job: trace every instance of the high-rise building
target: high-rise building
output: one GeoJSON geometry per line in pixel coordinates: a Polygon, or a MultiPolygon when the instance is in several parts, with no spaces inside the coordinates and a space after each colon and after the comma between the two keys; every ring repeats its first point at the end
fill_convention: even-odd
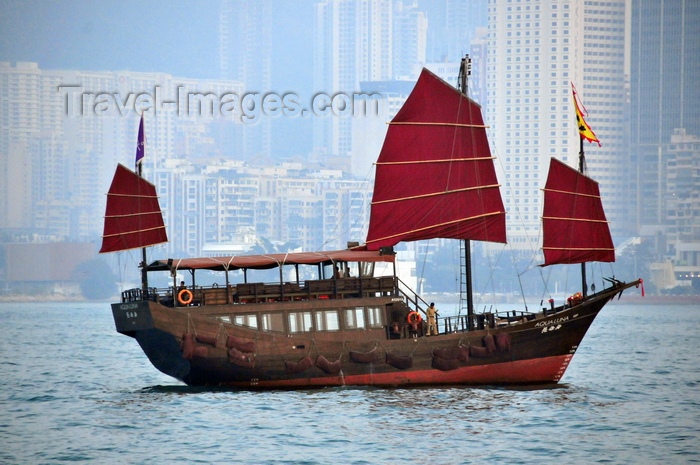
{"type": "MultiPolygon", "coordinates": [[[[219,27],[219,66],[221,79],[242,82],[244,86],[243,93],[265,95],[271,91],[272,65],[272,9],[271,0],[248,1],[244,0],[221,0],[219,27]]],[[[247,159],[263,156],[268,158],[271,154],[271,118],[263,118],[253,123],[240,125],[228,133],[225,146],[230,148],[228,155],[240,159],[247,159]]]]}
{"type": "Polygon", "coordinates": [[[220,125],[235,126],[235,112],[222,105],[227,95],[242,92],[239,82],[179,78],[163,73],[61,70],[43,70],[35,63],[4,63],[0,64],[0,160],[0,229],[74,240],[93,240],[101,234],[105,197],[116,162],[133,168],[138,122],[141,111],[145,111],[146,141],[145,169],[149,171],[171,158],[221,156],[214,129],[220,125]]]}
{"type": "Polygon", "coordinates": [[[419,69],[426,61],[426,53],[428,22],[425,13],[418,8],[417,1],[399,0],[395,5],[393,35],[393,77],[400,79],[408,79],[417,77],[419,69]]]}
{"type": "Polygon", "coordinates": [[[700,74],[700,2],[692,0],[633,0],[631,12],[630,131],[630,150],[632,157],[632,174],[631,179],[634,196],[638,201],[633,220],[638,227],[651,233],[665,223],[664,183],[665,146],[670,143],[676,129],[684,129],[687,135],[700,135],[700,96],[698,82],[700,74]]]}
{"type": "Polygon", "coordinates": [[[676,280],[690,282],[700,291],[700,135],[687,135],[683,129],[677,129],[671,137],[670,143],[664,147],[664,156],[665,160],[663,172],[666,181],[664,201],[666,218],[666,250],[663,255],[669,258],[672,265],[676,280]]]}
{"type": "MultiPolygon", "coordinates": [[[[24,229],[32,227],[32,158],[30,154],[30,140],[43,130],[40,93],[42,77],[37,65],[22,62],[13,67],[4,61],[0,66],[0,141],[0,228],[24,229]]],[[[55,152],[49,141],[38,147],[47,156],[55,152]]]]}
{"type": "Polygon", "coordinates": [[[0,104],[0,230],[44,236],[43,241],[62,240],[99,241],[107,191],[117,162],[133,169],[135,158],[136,136],[141,110],[145,110],[146,156],[143,163],[145,176],[156,185],[170,241],[154,253],[172,256],[191,256],[235,246],[240,253],[242,244],[254,245],[256,238],[294,244],[308,250],[343,248],[349,240],[361,241],[366,230],[365,209],[371,197],[371,184],[350,179],[342,172],[302,163],[254,167],[221,153],[216,128],[233,129],[242,115],[230,105],[229,96],[242,94],[243,84],[235,81],[196,80],[157,73],[41,70],[36,63],[0,64],[0,94],[4,96],[0,104]]]}
{"type": "MultiPolygon", "coordinates": [[[[393,80],[400,76],[404,78],[415,78],[425,60],[427,33],[427,18],[414,2],[402,1],[395,3],[390,0],[326,0],[316,4],[315,59],[315,89],[330,96],[340,93],[348,95],[359,91],[362,82],[381,82],[393,80]]],[[[353,152],[353,117],[336,117],[316,118],[314,130],[314,150],[318,156],[336,155],[348,158],[353,152]]]]}
{"type": "Polygon", "coordinates": [[[478,28],[487,26],[487,0],[419,0],[419,6],[425,13],[429,21],[429,29],[427,39],[427,59],[432,62],[458,62],[465,54],[470,53],[470,48],[478,28]]]}
{"type": "Polygon", "coordinates": [[[640,236],[651,244],[655,262],[652,266],[652,280],[660,288],[691,283],[696,289],[700,289],[700,229],[697,225],[700,217],[700,97],[698,82],[700,71],[700,2],[689,0],[632,0],[631,18],[630,127],[630,179],[631,189],[637,202],[632,222],[638,228],[640,236]]]}
{"type": "MultiPolygon", "coordinates": [[[[358,90],[361,81],[375,81],[392,79],[393,47],[392,24],[393,2],[389,0],[326,0],[316,4],[316,17],[314,63],[314,80],[315,90],[330,96],[340,93],[351,94],[358,90]]],[[[352,117],[319,117],[314,120],[314,151],[320,155],[337,155],[346,156],[352,151],[352,117]]]]}
{"type": "Polygon", "coordinates": [[[544,184],[550,157],[558,157],[573,166],[577,166],[580,139],[577,128],[572,93],[572,82],[588,111],[587,121],[602,143],[602,147],[585,142],[588,173],[600,183],[605,208],[615,236],[627,235],[628,194],[622,187],[626,185],[625,158],[625,0],[594,2],[579,0],[488,0],[488,34],[486,72],[487,82],[486,121],[491,127],[492,138],[502,171],[499,176],[507,193],[504,200],[508,215],[509,241],[516,249],[535,250],[540,239],[541,189],[544,184]]]}
{"type": "Polygon", "coordinates": [[[221,159],[197,160],[190,161],[174,159],[155,169],[154,178],[170,241],[164,248],[174,256],[200,256],[204,251],[231,250],[245,251],[243,244],[255,245],[255,240],[265,239],[271,242],[289,244],[308,250],[323,250],[344,248],[349,240],[362,240],[366,231],[366,216],[364,210],[371,197],[371,189],[366,181],[346,179],[340,171],[311,168],[296,162],[263,167],[253,167],[239,160],[221,159]]]}

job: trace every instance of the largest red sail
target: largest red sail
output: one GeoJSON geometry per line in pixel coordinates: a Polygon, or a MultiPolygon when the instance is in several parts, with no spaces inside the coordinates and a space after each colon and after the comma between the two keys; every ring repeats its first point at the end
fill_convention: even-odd
{"type": "Polygon", "coordinates": [[[603,207],[597,182],[556,159],[552,157],[544,191],[543,226],[543,249],[545,260],[544,265],[581,263],[593,261],[608,262],[615,261],[614,247],[603,207]]]}
{"type": "Polygon", "coordinates": [[[484,125],[480,106],[428,70],[424,69],[408,99],[391,123],[378,161],[367,242],[367,249],[374,250],[400,242],[434,238],[470,239],[506,243],[505,212],[484,125]]]}
{"type": "Polygon", "coordinates": [[[105,217],[103,240],[100,253],[117,251],[149,246],[160,243],[167,242],[167,235],[157,197],[155,186],[119,163],[108,193],[105,217]]]}

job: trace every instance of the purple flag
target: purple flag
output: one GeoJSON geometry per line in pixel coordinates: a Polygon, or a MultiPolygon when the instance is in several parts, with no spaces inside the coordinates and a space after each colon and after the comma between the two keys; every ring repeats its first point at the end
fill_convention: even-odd
{"type": "Polygon", "coordinates": [[[141,116],[138,133],[138,139],[136,151],[135,164],[137,168],[141,162],[145,155],[144,134],[144,119],[143,114],[141,116]]]}

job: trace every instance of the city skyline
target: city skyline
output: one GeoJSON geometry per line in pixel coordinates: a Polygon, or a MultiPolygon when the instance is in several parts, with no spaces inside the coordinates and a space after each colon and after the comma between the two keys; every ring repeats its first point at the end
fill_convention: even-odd
{"type": "MultiPolygon", "coordinates": [[[[19,225],[40,230],[62,223],[74,230],[93,231],[108,165],[129,157],[137,102],[161,113],[147,122],[154,154],[149,162],[155,171],[173,167],[164,161],[191,158],[195,166],[212,157],[244,161],[253,165],[299,162],[363,177],[378,152],[386,123],[406,95],[400,82],[413,83],[420,67],[453,69],[466,51],[474,62],[470,93],[483,106],[496,157],[501,160],[499,179],[519,200],[505,202],[512,223],[509,232],[516,248],[529,249],[537,239],[540,189],[548,157],[558,155],[573,164],[579,150],[570,89],[573,83],[590,113],[588,120],[604,144],[586,151],[591,176],[600,181],[609,217],[618,240],[668,230],[674,239],[700,243],[693,235],[675,233],[676,223],[689,220],[663,214],[665,208],[693,210],[693,203],[664,199],[678,170],[661,168],[651,178],[646,171],[679,160],[692,167],[697,156],[687,156],[671,145],[677,129],[686,129],[683,141],[692,153],[697,132],[697,84],[676,77],[678,65],[685,75],[698,67],[697,26],[698,7],[684,0],[669,1],[667,10],[658,11],[646,0],[616,0],[602,3],[579,0],[488,0],[469,1],[311,0],[295,3],[276,1],[210,0],[199,4],[195,15],[180,5],[154,14],[153,6],[127,2],[120,7],[73,1],[65,8],[39,2],[4,2],[0,24],[8,33],[0,42],[0,59],[5,87],[2,154],[6,180],[0,184],[6,194],[2,229],[19,225]],[[670,18],[675,34],[660,42],[672,58],[674,40],[682,39],[682,52],[659,71],[687,97],[678,123],[664,123],[650,143],[629,120],[643,116],[644,128],[655,123],[641,90],[648,92],[637,59],[644,53],[642,33],[652,37],[655,16],[670,18]],[[371,97],[381,88],[402,90],[383,94],[386,112],[373,118],[339,117],[340,110],[360,91],[371,97]],[[62,169],[70,169],[66,178],[10,202],[10,186],[36,175],[54,179],[62,169]],[[72,84],[91,97],[81,103],[92,113],[116,112],[106,125],[74,112],[72,84]],[[206,105],[222,112],[226,108],[235,121],[201,114],[206,105]],[[181,96],[198,108],[200,114],[181,114],[181,96]],[[72,209],[76,194],[91,199],[80,213],[72,209]],[[176,107],[175,117],[156,107],[159,101],[176,107]],[[246,102],[258,111],[272,109],[269,114],[246,114],[246,102]],[[315,112],[321,97],[331,118],[315,112]],[[88,185],[81,181],[97,170],[99,175],[88,185]],[[630,139],[640,149],[637,155],[630,150],[630,139]],[[53,95],[36,84],[57,88],[53,95]],[[647,202],[639,201],[640,194],[652,196],[647,202]]],[[[664,94],[659,121],[673,121],[673,99],[664,94]]],[[[657,243],[660,262],[671,256],[674,248],[657,243]]],[[[694,244],[683,255],[693,263],[700,259],[694,244]]],[[[684,195],[692,197],[698,186],[686,181],[684,195]]],[[[181,249],[192,254],[209,239],[181,249]]],[[[457,76],[441,76],[454,83],[457,76]]]]}

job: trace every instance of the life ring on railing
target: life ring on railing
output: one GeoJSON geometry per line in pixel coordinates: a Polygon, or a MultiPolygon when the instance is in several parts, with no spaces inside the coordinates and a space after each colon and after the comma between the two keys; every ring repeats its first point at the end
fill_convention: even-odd
{"type": "Polygon", "coordinates": [[[583,299],[583,296],[581,292],[577,292],[571,296],[567,299],[570,305],[575,305],[579,304],[583,299]]]}
{"type": "Polygon", "coordinates": [[[190,290],[186,289],[181,289],[183,290],[180,290],[177,297],[180,304],[185,306],[190,304],[192,302],[193,298],[193,294],[190,290]]]}
{"type": "Polygon", "coordinates": [[[422,321],[422,317],[419,313],[415,311],[412,311],[408,313],[407,318],[407,322],[412,325],[418,324],[422,321]]]}

